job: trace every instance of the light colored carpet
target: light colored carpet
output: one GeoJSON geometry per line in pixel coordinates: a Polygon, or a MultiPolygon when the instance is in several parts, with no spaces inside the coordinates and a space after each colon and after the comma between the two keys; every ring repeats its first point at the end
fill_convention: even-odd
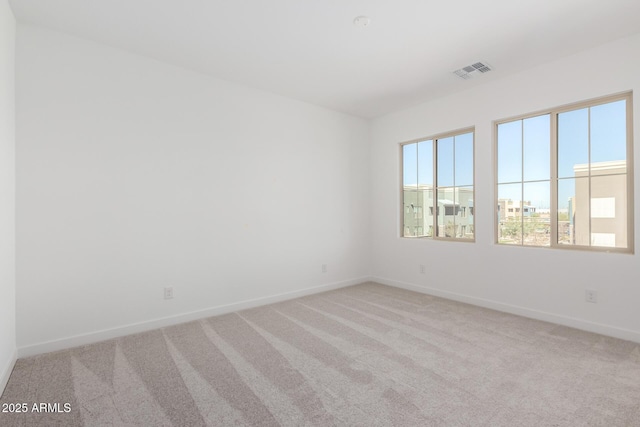
{"type": "Polygon", "coordinates": [[[30,411],[34,402],[70,404],[70,413],[0,414],[1,426],[123,426],[242,426],[307,426],[640,426],[640,345],[633,343],[368,282],[356,286],[63,351],[19,360],[0,403],[28,403],[30,411]]]}

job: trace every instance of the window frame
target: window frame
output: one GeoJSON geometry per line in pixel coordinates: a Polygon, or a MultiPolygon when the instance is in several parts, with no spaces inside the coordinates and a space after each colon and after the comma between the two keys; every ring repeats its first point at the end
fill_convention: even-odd
{"type": "MultiPolygon", "coordinates": [[[[476,139],[475,126],[470,126],[450,131],[399,143],[399,205],[400,209],[399,226],[399,237],[403,239],[424,239],[472,243],[476,242],[475,219],[475,214],[468,213],[467,217],[473,217],[473,223],[471,228],[473,231],[473,238],[438,236],[438,218],[439,210],[437,193],[439,188],[437,180],[438,173],[437,140],[458,136],[470,133],[472,142],[472,162],[473,166],[472,181],[472,198],[474,206],[469,212],[475,212],[475,206],[476,202],[475,197],[476,184],[475,180],[476,174],[475,160],[476,148],[476,139]],[[432,223],[423,223],[423,232],[428,229],[433,231],[431,236],[405,236],[405,232],[404,211],[405,207],[404,194],[404,155],[403,150],[406,145],[417,144],[431,140],[432,142],[432,148],[433,194],[433,202],[429,207],[430,211],[434,212],[432,223]]],[[[447,188],[468,187],[467,185],[457,186],[443,186],[442,188],[447,188]]],[[[427,206],[425,204],[422,211],[426,211],[427,206]]],[[[455,156],[454,158],[454,168],[455,166],[455,156]]]]}
{"type": "MultiPolygon", "coordinates": [[[[595,252],[634,254],[635,243],[634,238],[634,168],[633,105],[633,91],[627,91],[601,97],[593,98],[586,100],[493,121],[493,143],[494,201],[493,205],[494,227],[494,244],[501,246],[586,251],[595,252]],[[626,100],[626,211],[627,248],[586,245],[577,245],[562,244],[558,242],[558,186],[560,180],[558,176],[558,116],[563,113],[615,102],[626,100]],[[550,246],[516,244],[499,243],[499,224],[498,215],[499,211],[498,152],[498,125],[539,116],[548,114],[550,117],[550,172],[549,176],[550,186],[550,246]]],[[[588,195],[591,201],[591,188],[588,195]]],[[[588,222],[591,224],[591,215],[588,222]]]]}

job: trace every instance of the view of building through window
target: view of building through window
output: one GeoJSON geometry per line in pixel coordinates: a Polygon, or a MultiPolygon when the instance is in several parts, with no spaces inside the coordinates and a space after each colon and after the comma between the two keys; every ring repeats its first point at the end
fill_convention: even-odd
{"type": "Polygon", "coordinates": [[[403,183],[403,237],[432,237],[473,240],[475,236],[473,199],[474,195],[473,164],[473,131],[465,131],[458,134],[444,136],[402,145],[403,183]]]}
{"type": "Polygon", "coordinates": [[[546,246],[572,245],[611,248],[628,248],[628,201],[630,197],[627,185],[627,148],[629,143],[627,133],[627,95],[611,102],[598,103],[497,124],[497,242],[503,244],[546,246]]]}
{"type": "MultiPolygon", "coordinates": [[[[631,93],[497,123],[496,163],[496,237],[499,244],[532,246],[617,248],[632,251],[630,228],[632,194],[628,185],[629,180],[631,143],[628,131],[631,93]]],[[[474,207],[474,131],[469,130],[402,144],[402,236],[475,240],[474,207]]]]}
{"type": "Polygon", "coordinates": [[[550,114],[537,116],[509,122],[498,125],[498,243],[525,245],[550,246],[550,114]]]}

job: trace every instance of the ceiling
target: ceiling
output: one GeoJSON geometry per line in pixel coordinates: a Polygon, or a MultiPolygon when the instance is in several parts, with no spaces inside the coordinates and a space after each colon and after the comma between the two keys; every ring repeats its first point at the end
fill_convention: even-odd
{"type": "Polygon", "coordinates": [[[373,118],[479,84],[640,31],[640,0],[634,0],[312,0],[10,0],[17,21],[47,27],[90,39],[234,82],[365,118],[373,118]],[[468,81],[456,77],[452,71],[485,60],[495,70],[468,81]],[[354,26],[353,19],[360,15],[368,16],[372,22],[365,28],[354,26]]]}

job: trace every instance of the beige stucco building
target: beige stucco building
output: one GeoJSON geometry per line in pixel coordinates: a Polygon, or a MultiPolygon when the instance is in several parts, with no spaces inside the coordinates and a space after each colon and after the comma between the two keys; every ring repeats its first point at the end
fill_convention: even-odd
{"type": "Polygon", "coordinates": [[[575,183],[575,195],[570,201],[569,217],[570,225],[571,244],[588,246],[627,247],[627,177],[626,160],[605,162],[591,163],[591,179],[589,179],[589,164],[574,165],[575,183]]]}

